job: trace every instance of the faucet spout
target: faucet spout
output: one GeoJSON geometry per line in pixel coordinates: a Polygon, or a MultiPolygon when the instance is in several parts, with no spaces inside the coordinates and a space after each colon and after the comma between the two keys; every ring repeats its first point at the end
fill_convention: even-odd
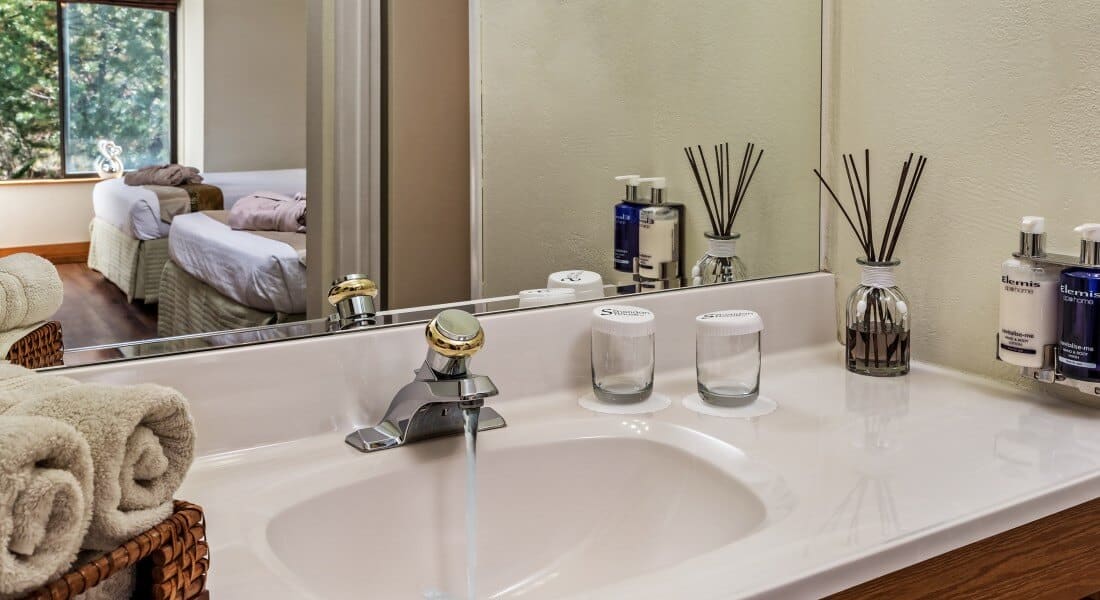
{"type": "Polygon", "coordinates": [[[429,323],[426,333],[431,349],[413,381],[403,387],[395,396],[380,423],[376,426],[357,430],[344,438],[348,444],[364,452],[390,448],[413,442],[437,437],[463,434],[465,426],[463,414],[466,409],[479,408],[478,432],[507,426],[505,420],[494,410],[484,406],[485,399],[500,394],[490,377],[470,373],[467,368],[469,359],[482,345],[484,336],[475,317],[461,311],[448,310],[443,312],[429,323]]]}

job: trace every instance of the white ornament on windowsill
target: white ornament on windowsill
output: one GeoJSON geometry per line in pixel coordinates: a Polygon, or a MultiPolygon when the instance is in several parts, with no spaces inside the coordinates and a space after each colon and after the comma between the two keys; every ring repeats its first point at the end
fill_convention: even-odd
{"type": "Polygon", "coordinates": [[[120,157],[122,152],[122,148],[110,140],[100,140],[97,145],[99,150],[100,155],[95,162],[95,169],[100,178],[109,179],[122,177],[124,173],[124,166],[120,157]]]}

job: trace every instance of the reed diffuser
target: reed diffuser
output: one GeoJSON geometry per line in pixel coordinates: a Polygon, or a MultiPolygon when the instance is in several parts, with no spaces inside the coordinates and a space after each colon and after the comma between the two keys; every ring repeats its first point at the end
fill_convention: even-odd
{"type": "Polygon", "coordinates": [[[714,145],[715,181],[711,176],[711,170],[702,146],[697,146],[698,156],[693,148],[685,146],[684,150],[708,214],[711,230],[704,234],[707,240],[707,250],[692,269],[692,284],[697,285],[744,280],[747,276],[745,265],[736,253],[736,243],[741,236],[732,229],[763,153],[762,148],[752,161],[756,146],[752,142],[746,145],[736,182],[733,181],[728,143],[714,145]]]}
{"type": "Polygon", "coordinates": [[[843,156],[852,202],[852,213],[848,211],[818,170],[813,171],[844,215],[864,253],[856,262],[862,266],[861,283],[849,297],[846,306],[846,367],[852,373],[885,377],[905,375],[909,372],[910,346],[910,322],[911,304],[896,284],[894,271],[901,261],[894,257],[894,252],[927,160],[924,156],[918,156],[914,165],[912,152],[902,166],[893,202],[884,226],[881,230],[876,229],[871,192],[870,150],[865,150],[864,171],[861,177],[854,155],[843,156]]]}

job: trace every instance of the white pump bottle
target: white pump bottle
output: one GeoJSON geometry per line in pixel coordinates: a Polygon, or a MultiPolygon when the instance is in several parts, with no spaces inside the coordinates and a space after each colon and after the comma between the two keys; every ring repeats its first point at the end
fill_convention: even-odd
{"type": "Polygon", "coordinates": [[[1039,263],[1034,260],[1045,255],[1045,218],[1027,215],[1021,219],[1019,258],[1011,258],[1003,263],[1001,276],[998,355],[1002,361],[1023,367],[1040,368],[1044,366],[1045,346],[1057,344],[1058,338],[1058,290],[1060,269],[1039,263]]]}
{"type": "Polygon", "coordinates": [[[638,182],[651,183],[651,192],[650,205],[642,208],[639,214],[639,230],[638,275],[644,278],[654,280],[663,280],[678,279],[680,275],[679,265],[680,257],[682,205],[670,203],[666,204],[663,197],[668,181],[663,177],[639,178],[638,182]]]}

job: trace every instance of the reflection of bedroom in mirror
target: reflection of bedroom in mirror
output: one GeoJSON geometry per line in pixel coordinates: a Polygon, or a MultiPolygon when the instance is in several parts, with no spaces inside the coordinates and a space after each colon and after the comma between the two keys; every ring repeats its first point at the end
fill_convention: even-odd
{"type": "MultiPolygon", "coordinates": [[[[818,185],[811,171],[820,164],[821,0],[582,0],[0,0],[0,261],[44,257],[26,268],[58,272],[64,291],[59,311],[43,320],[60,324],[66,366],[424,320],[444,305],[477,313],[807,272],[818,269],[818,185]]],[[[4,317],[0,313],[0,359],[5,349],[4,317]]]]}
{"type": "Polygon", "coordinates": [[[305,316],[305,236],[306,0],[167,0],[64,2],[37,0],[0,0],[0,87],[0,254],[34,253],[55,263],[64,287],[64,301],[53,319],[61,323],[66,349],[265,324],[305,316]]]}

